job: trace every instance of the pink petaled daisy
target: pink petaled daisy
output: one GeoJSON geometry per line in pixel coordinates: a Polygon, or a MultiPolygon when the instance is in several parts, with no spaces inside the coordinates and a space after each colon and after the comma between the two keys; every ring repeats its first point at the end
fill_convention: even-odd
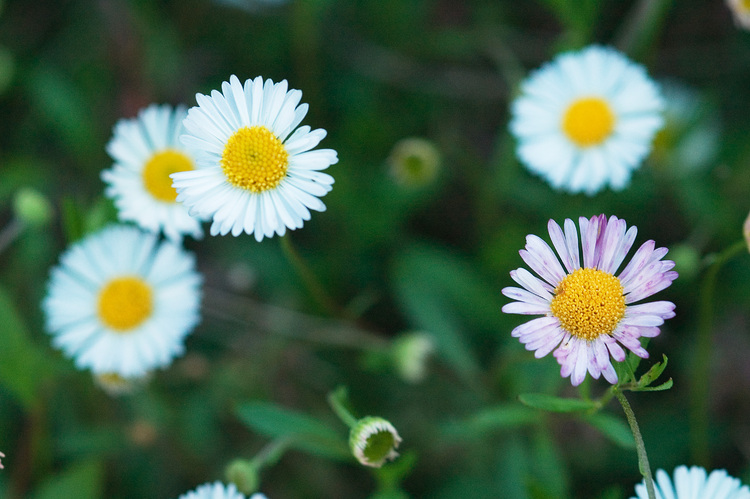
{"type": "Polygon", "coordinates": [[[635,240],[637,227],[627,228],[625,221],[612,216],[608,221],[604,214],[590,218],[580,217],[581,246],[580,250],[575,223],[567,218],[564,223],[564,232],[554,220],[549,220],[548,229],[553,245],[563,265],[548,244],[536,235],[527,236],[525,249],[519,252],[524,261],[541,279],[524,268],[515,269],[509,274],[522,288],[508,287],[501,290],[504,295],[517,301],[504,305],[502,311],[508,313],[545,316],[534,319],[515,328],[511,333],[540,359],[555,349],[554,355],[561,367],[561,376],[570,378],[575,387],[584,380],[587,370],[595,380],[601,375],[613,385],[619,380],[609,357],[621,363],[626,355],[623,346],[642,358],[648,358],[648,353],[640,344],[640,337],[656,337],[664,320],[674,317],[674,304],[668,301],[633,304],[668,287],[677,276],[673,261],[661,259],[667,254],[667,248],[655,248],[654,240],[649,240],[640,247],[619,275],[615,275],[635,240]],[[582,248],[583,266],[579,263],[582,248]]]}

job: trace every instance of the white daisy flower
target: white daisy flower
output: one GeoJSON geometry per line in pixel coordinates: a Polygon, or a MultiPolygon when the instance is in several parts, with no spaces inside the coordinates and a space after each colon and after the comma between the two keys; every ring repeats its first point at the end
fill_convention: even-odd
{"type": "MultiPolygon", "coordinates": [[[[205,484],[200,486],[194,490],[180,496],[180,499],[245,499],[245,496],[239,492],[234,484],[225,485],[222,483],[217,481],[212,484],[205,484]]],[[[249,499],[266,499],[263,495],[259,494],[255,494],[249,499]]]]}
{"type": "Polygon", "coordinates": [[[324,212],[325,206],[319,198],[331,191],[334,179],[321,171],[338,162],[336,151],[329,149],[312,150],[327,135],[324,129],[311,130],[309,126],[298,127],[308,110],[308,104],[299,104],[302,93],[298,90],[288,90],[286,79],[278,83],[260,77],[246,81],[244,87],[235,75],[222,84],[222,91],[213,91],[210,96],[196,94],[197,106],[190,109],[184,123],[186,133],[181,138],[184,144],[199,151],[197,170],[172,174],[179,201],[185,204],[193,215],[212,218],[211,235],[232,233],[235,237],[242,233],[253,234],[258,241],[275,234],[284,235],[287,229],[299,229],[310,216],[310,209],[324,212]]]}
{"type": "Polygon", "coordinates": [[[592,195],[607,185],[616,190],[622,189],[628,184],[631,173],[649,153],[653,137],[663,124],[661,113],[664,103],[657,86],[647,75],[644,68],[631,62],[622,54],[611,48],[591,46],[578,52],[564,53],[534,72],[522,83],[520,96],[513,102],[510,128],[518,141],[517,155],[529,170],[545,178],[555,188],[573,193],[582,192],[592,195]]]}
{"type": "MultiPolygon", "coordinates": [[[[674,480],[662,469],[656,470],[655,483],[655,493],[657,499],[750,499],[750,490],[747,485],[742,485],[739,479],[729,476],[725,470],[715,470],[708,474],[704,468],[695,466],[688,468],[684,466],[678,466],[674,472],[674,480]]],[[[636,497],[630,499],[648,499],[648,493],[644,482],[635,486],[636,497]]]]}
{"type": "Polygon", "coordinates": [[[60,258],[60,264],[51,271],[47,295],[43,302],[47,330],[53,337],[52,344],[74,359],[78,369],[89,369],[95,374],[111,378],[115,375],[125,379],[139,378],[156,368],[164,367],[184,351],[183,341],[199,321],[200,289],[202,279],[195,269],[195,258],[176,243],[166,241],[159,243],[158,236],[129,226],[111,226],[72,245],[60,258]]]}
{"type": "Polygon", "coordinates": [[[195,238],[201,238],[203,233],[199,220],[190,216],[187,209],[176,201],[177,193],[172,186],[171,173],[193,170],[195,166],[194,158],[187,148],[177,140],[183,131],[182,122],[187,113],[183,106],[176,107],[152,105],[140,111],[137,118],[120,120],[115,126],[113,136],[107,146],[107,151],[115,162],[112,169],[103,171],[100,178],[107,184],[105,194],[114,200],[120,221],[132,221],[144,229],[153,232],[163,231],[167,238],[179,242],[185,233],[195,238]]]}
{"type": "Polygon", "coordinates": [[[610,360],[623,361],[626,355],[623,346],[642,358],[648,358],[648,353],[641,345],[639,338],[657,336],[665,319],[673,317],[674,304],[665,300],[639,304],[635,303],[668,287],[677,276],[672,261],[661,259],[668,253],[666,248],[655,248],[654,241],[649,240],[640,247],[619,275],[615,275],[635,240],[637,228],[627,229],[625,221],[613,216],[608,221],[604,215],[588,218],[580,217],[581,250],[575,224],[570,218],[564,221],[564,231],[551,219],[547,226],[554,247],[563,265],[548,244],[536,235],[527,236],[525,249],[519,252],[524,261],[541,279],[522,267],[511,272],[512,279],[524,288],[508,287],[501,290],[504,295],[515,300],[501,308],[504,313],[543,315],[515,328],[511,333],[540,359],[555,349],[554,355],[561,367],[561,377],[571,377],[572,385],[577,386],[584,380],[587,370],[595,380],[601,375],[613,385],[619,380],[610,360]],[[579,259],[582,250],[583,266],[579,259]]]}
{"type": "Polygon", "coordinates": [[[732,13],[737,26],[746,29],[750,29],[750,0],[725,0],[732,13]]]}

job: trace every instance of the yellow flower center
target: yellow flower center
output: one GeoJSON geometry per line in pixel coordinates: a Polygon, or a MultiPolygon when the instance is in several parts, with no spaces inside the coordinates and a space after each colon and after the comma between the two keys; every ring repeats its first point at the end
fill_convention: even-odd
{"type": "Polygon", "coordinates": [[[172,180],[169,176],[173,173],[194,170],[193,163],[185,154],[171,149],[167,149],[154,154],[145,165],[142,172],[142,176],[145,188],[153,197],[161,201],[175,203],[177,196],[177,192],[172,186],[172,180]]]}
{"type": "Polygon", "coordinates": [[[591,268],[579,268],[564,278],[555,290],[555,295],[551,302],[551,310],[553,315],[558,318],[564,329],[579,338],[591,341],[603,334],[611,334],[624,316],[626,307],[622,284],[618,278],[606,272],[591,268]]]}
{"type": "Polygon", "coordinates": [[[150,286],[139,277],[121,277],[109,281],[99,293],[98,308],[98,316],[103,323],[110,328],[120,333],[127,333],[147,319],[151,315],[153,307],[152,292],[150,286]]]}
{"type": "Polygon", "coordinates": [[[613,131],[616,118],[609,104],[604,99],[597,97],[585,97],[574,101],[565,112],[562,122],[562,129],[570,140],[582,148],[601,144],[613,131]]]}
{"type": "Polygon", "coordinates": [[[750,12],[750,0],[742,0],[741,3],[741,8],[746,12],[750,12]]]}
{"type": "Polygon", "coordinates": [[[235,186],[257,193],[276,188],[287,174],[289,155],[281,141],[269,130],[265,126],[241,127],[228,140],[222,153],[221,164],[224,173],[228,181],[235,186]]]}

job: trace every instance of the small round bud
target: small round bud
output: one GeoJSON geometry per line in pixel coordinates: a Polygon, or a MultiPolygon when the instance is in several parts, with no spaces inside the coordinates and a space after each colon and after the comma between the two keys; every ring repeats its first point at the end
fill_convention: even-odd
{"type": "Polygon", "coordinates": [[[692,280],[697,276],[701,268],[701,257],[698,251],[688,244],[680,244],[671,248],[669,252],[670,257],[675,263],[675,269],[679,274],[681,280],[692,280]]]}
{"type": "Polygon", "coordinates": [[[388,159],[391,174],[397,183],[405,187],[422,187],[431,184],[437,176],[441,160],[441,155],[438,149],[431,141],[420,138],[407,138],[401,140],[394,146],[388,159]]]}
{"type": "Polygon", "coordinates": [[[430,356],[435,350],[435,344],[433,338],[428,333],[422,332],[410,332],[402,335],[396,338],[393,342],[391,350],[395,367],[398,373],[403,380],[409,383],[419,383],[425,378],[426,372],[426,365],[430,356]]]}
{"type": "Polygon", "coordinates": [[[48,224],[52,216],[52,208],[46,197],[36,190],[31,188],[26,187],[18,190],[15,195],[13,201],[13,208],[15,215],[19,220],[28,225],[34,227],[43,227],[48,224]]]}
{"type": "Polygon", "coordinates": [[[229,464],[225,471],[225,475],[227,482],[233,483],[239,491],[245,494],[250,494],[258,490],[260,482],[258,466],[251,461],[242,459],[236,459],[229,464]]]}
{"type": "Polygon", "coordinates": [[[395,428],[391,423],[381,417],[366,417],[357,421],[356,425],[351,429],[349,441],[350,448],[353,454],[362,465],[379,468],[387,461],[395,459],[399,455],[396,451],[402,440],[395,428]]]}

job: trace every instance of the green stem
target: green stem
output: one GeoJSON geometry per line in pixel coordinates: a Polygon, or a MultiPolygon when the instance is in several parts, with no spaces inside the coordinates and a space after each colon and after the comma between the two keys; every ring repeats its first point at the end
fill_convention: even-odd
{"type": "Polygon", "coordinates": [[[276,464],[289,447],[291,440],[290,438],[282,438],[273,441],[268,444],[249,461],[259,469],[276,464]]]}
{"type": "Polygon", "coordinates": [[[346,403],[348,396],[346,387],[341,386],[332,391],[328,396],[328,401],[330,405],[339,418],[350,428],[354,428],[356,425],[358,420],[349,410],[346,406],[346,403]]]}
{"type": "Polygon", "coordinates": [[[335,316],[340,316],[344,315],[343,311],[331,298],[313,272],[300,255],[292,243],[290,235],[288,234],[280,238],[282,249],[286,257],[297,273],[313,298],[328,314],[335,316]]]}
{"type": "Polygon", "coordinates": [[[709,459],[709,387],[710,366],[712,346],[713,303],[719,271],[727,261],[739,254],[747,251],[748,247],[745,241],[741,240],[722,251],[713,261],[706,272],[701,287],[701,295],[698,312],[698,327],[691,383],[692,389],[690,417],[692,462],[697,465],[707,466],[709,459]]]}
{"type": "Polygon", "coordinates": [[[644,442],[636,419],[631,407],[624,395],[622,391],[615,387],[613,393],[622,406],[635,440],[640,472],[645,481],[649,499],[656,499],[653,480],[647,455],[644,442]]]}

